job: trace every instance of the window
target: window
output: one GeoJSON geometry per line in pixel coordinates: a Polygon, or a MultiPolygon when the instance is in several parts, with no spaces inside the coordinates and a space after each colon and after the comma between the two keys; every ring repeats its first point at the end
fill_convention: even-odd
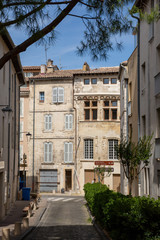
{"type": "Polygon", "coordinates": [[[117,104],[118,106],[117,100],[114,100],[110,101],[104,101],[103,113],[104,115],[104,120],[117,120],[117,114],[118,110],[117,109],[117,104]]]}
{"type": "Polygon", "coordinates": [[[85,150],[84,155],[85,159],[93,159],[93,139],[85,139],[84,141],[85,145],[85,149],[83,150],[85,150]]]}
{"type": "Polygon", "coordinates": [[[117,109],[111,109],[112,113],[112,119],[115,120],[117,119],[117,109]]]}
{"type": "Polygon", "coordinates": [[[49,143],[45,142],[44,145],[44,162],[48,163],[51,162],[52,162],[52,157],[53,145],[50,141],[49,143]]]}
{"type": "Polygon", "coordinates": [[[40,92],[39,95],[39,102],[42,102],[43,103],[45,99],[45,95],[44,92],[40,92]]]}
{"type": "Polygon", "coordinates": [[[20,117],[23,117],[24,113],[24,99],[22,98],[20,98],[20,117]]]}
{"type": "Polygon", "coordinates": [[[117,159],[118,158],[116,148],[118,145],[118,140],[116,140],[112,139],[108,141],[109,145],[109,158],[110,160],[117,159]]]}
{"type": "Polygon", "coordinates": [[[71,142],[65,142],[64,145],[64,161],[65,163],[69,163],[73,162],[73,143],[71,142]]]}
{"type": "Polygon", "coordinates": [[[32,77],[33,75],[33,73],[31,72],[24,72],[24,76],[27,77],[32,77]]]}
{"type": "Polygon", "coordinates": [[[109,120],[109,109],[104,109],[104,118],[105,120],[109,120]]]}
{"type": "Polygon", "coordinates": [[[23,141],[23,122],[20,122],[20,141],[23,141]]]}
{"type": "Polygon", "coordinates": [[[53,103],[63,103],[64,101],[64,88],[58,87],[57,88],[53,88],[53,103]]]}
{"type": "Polygon", "coordinates": [[[103,80],[103,84],[109,84],[109,78],[104,78],[103,80]]]}
{"type": "Polygon", "coordinates": [[[52,115],[45,115],[45,130],[52,130],[52,115]]]}
{"type": "Polygon", "coordinates": [[[73,121],[73,115],[72,114],[69,114],[65,115],[65,129],[70,130],[72,129],[73,121]]]}
{"type": "Polygon", "coordinates": [[[85,101],[84,104],[84,116],[85,120],[97,120],[97,101],[85,101]]]}
{"type": "Polygon", "coordinates": [[[84,79],[84,83],[85,85],[89,85],[90,84],[90,80],[88,79],[84,79]]]}
{"type": "Polygon", "coordinates": [[[96,78],[92,78],[91,81],[92,84],[97,84],[97,79],[96,78]]]}
{"type": "Polygon", "coordinates": [[[111,84],[117,84],[117,79],[115,78],[111,78],[111,84]]]}

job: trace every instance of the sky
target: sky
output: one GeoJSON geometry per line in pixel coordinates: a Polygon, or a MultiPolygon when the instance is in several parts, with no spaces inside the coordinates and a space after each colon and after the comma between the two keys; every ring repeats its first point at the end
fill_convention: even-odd
{"type": "MultiPolygon", "coordinates": [[[[46,46],[46,52],[45,50],[45,46],[39,46],[36,44],[31,45],[33,46],[28,47],[26,51],[20,54],[21,61],[23,66],[39,66],[42,64],[46,64],[46,59],[52,59],[54,64],[58,66],[60,70],[61,69],[81,69],[85,61],[88,63],[91,69],[95,68],[104,67],[119,66],[120,62],[127,61],[134,49],[135,45],[135,41],[134,37],[132,33],[120,36],[117,36],[118,41],[120,39],[123,44],[123,49],[120,51],[115,48],[114,50],[108,53],[109,58],[105,61],[92,61],[92,60],[89,54],[85,55],[81,57],[76,54],[76,47],[80,45],[80,42],[83,38],[83,34],[84,26],[80,19],[74,18],[68,15],[57,27],[55,30],[56,32],[56,38],[55,43],[51,46],[46,46]]],[[[12,27],[8,29],[11,36],[13,40],[16,45],[25,40],[26,35],[23,29],[19,30],[16,30],[12,27]]],[[[112,40],[115,42],[115,39],[112,40]]]]}

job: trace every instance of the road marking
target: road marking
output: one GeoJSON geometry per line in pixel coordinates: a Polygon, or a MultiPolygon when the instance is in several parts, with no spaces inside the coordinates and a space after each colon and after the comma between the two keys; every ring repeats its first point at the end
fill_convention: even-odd
{"type": "Polygon", "coordinates": [[[47,201],[51,201],[55,199],[54,197],[52,198],[48,198],[47,201]]]}
{"type": "Polygon", "coordinates": [[[52,200],[53,202],[65,199],[63,198],[57,198],[52,200]]]}
{"type": "Polygon", "coordinates": [[[79,200],[75,200],[75,202],[79,202],[83,200],[84,199],[77,199],[79,200]]]}
{"type": "Polygon", "coordinates": [[[74,198],[69,198],[62,201],[65,202],[70,201],[76,199],[74,198]]]}

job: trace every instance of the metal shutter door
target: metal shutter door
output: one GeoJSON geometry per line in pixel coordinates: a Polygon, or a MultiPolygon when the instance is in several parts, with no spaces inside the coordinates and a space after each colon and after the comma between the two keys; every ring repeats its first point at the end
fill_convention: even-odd
{"type": "Polygon", "coordinates": [[[57,191],[57,179],[58,181],[57,174],[57,170],[41,170],[40,173],[40,192],[52,192],[53,190],[57,191]]]}

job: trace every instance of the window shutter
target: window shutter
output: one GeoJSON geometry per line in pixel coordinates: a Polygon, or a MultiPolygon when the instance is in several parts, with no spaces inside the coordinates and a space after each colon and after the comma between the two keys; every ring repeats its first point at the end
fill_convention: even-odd
{"type": "Polygon", "coordinates": [[[69,127],[69,116],[67,114],[65,117],[65,129],[68,129],[69,127]]]}
{"type": "Polygon", "coordinates": [[[56,103],[57,101],[57,88],[53,88],[53,103],[56,103]]]}
{"type": "Polygon", "coordinates": [[[52,116],[50,114],[48,117],[48,130],[51,130],[52,128],[52,116]]]}
{"type": "Polygon", "coordinates": [[[64,146],[64,161],[65,163],[68,162],[68,143],[65,143],[64,146]]]}
{"type": "Polygon", "coordinates": [[[64,88],[59,87],[58,90],[58,102],[64,102],[64,88]]]}
{"type": "Polygon", "coordinates": [[[24,99],[21,98],[20,101],[20,116],[23,117],[24,113],[24,99]]]}
{"type": "Polygon", "coordinates": [[[48,115],[45,115],[45,130],[48,130],[48,115]]]}
{"type": "Polygon", "coordinates": [[[47,162],[47,156],[48,148],[48,144],[46,143],[44,143],[44,162],[47,162]]]}
{"type": "Polygon", "coordinates": [[[52,162],[52,143],[49,143],[48,146],[49,146],[48,149],[48,162],[52,162]]]}
{"type": "Polygon", "coordinates": [[[73,115],[69,115],[69,129],[72,129],[73,119],[73,115]]]}
{"type": "Polygon", "coordinates": [[[68,143],[69,147],[69,162],[73,162],[73,143],[68,143]]]}

